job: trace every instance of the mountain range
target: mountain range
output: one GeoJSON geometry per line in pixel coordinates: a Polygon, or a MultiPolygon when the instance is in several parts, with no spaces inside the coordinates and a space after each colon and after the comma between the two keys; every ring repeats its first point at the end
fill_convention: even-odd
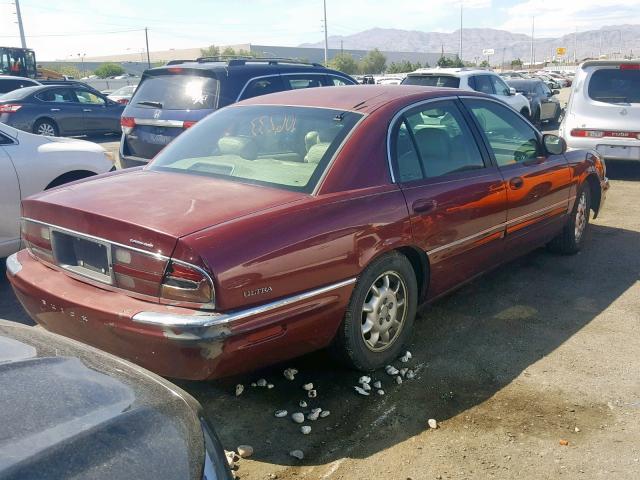
{"type": "MultiPolygon", "coordinates": [[[[640,25],[615,25],[602,27],[601,29],[569,33],[557,38],[543,37],[534,39],[535,60],[540,61],[549,59],[555,55],[556,48],[563,47],[567,48],[566,59],[573,60],[575,50],[577,59],[596,58],[601,54],[616,58],[631,54],[635,57],[640,56],[640,25]]],[[[409,52],[444,52],[450,54],[457,54],[459,49],[459,30],[449,33],[380,28],[374,28],[346,36],[329,36],[328,40],[329,48],[339,48],[359,50],[370,50],[377,48],[382,51],[409,52]]],[[[494,49],[495,55],[491,60],[492,65],[518,58],[526,62],[531,58],[531,36],[501,30],[485,28],[464,28],[462,36],[463,47],[462,54],[463,60],[471,61],[483,58],[483,49],[494,49]]],[[[302,44],[300,47],[324,47],[324,42],[302,44]]]]}

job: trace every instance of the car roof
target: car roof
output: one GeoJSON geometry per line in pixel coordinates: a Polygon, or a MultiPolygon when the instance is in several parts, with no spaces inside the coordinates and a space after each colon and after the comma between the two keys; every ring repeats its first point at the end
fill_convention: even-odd
{"type": "Polygon", "coordinates": [[[584,69],[588,67],[611,66],[630,65],[636,65],[640,64],[640,60],[590,60],[583,62],[580,66],[580,68],[584,69]]]}
{"type": "Polygon", "coordinates": [[[227,72],[232,71],[245,72],[250,75],[267,72],[280,72],[285,73],[290,72],[309,71],[335,74],[347,77],[343,72],[333,70],[316,63],[309,63],[285,59],[243,59],[219,60],[210,60],[206,59],[188,60],[174,60],[163,66],[150,69],[145,72],[151,74],[169,69],[185,68],[219,72],[227,72]]]}
{"type": "Polygon", "coordinates": [[[291,90],[256,97],[238,102],[235,106],[252,105],[276,105],[301,106],[370,113],[385,105],[394,103],[398,105],[410,104],[417,100],[449,96],[461,94],[468,95],[487,96],[476,92],[461,91],[457,89],[438,87],[430,87],[407,85],[377,85],[362,85],[326,87],[291,90]]]}
{"type": "Polygon", "coordinates": [[[427,74],[431,75],[436,74],[460,77],[473,75],[480,74],[486,74],[497,75],[495,72],[488,70],[473,68],[462,67],[460,68],[426,68],[418,69],[413,72],[406,74],[409,76],[416,75],[427,74]]]}
{"type": "Polygon", "coordinates": [[[0,81],[3,80],[25,80],[38,84],[40,83],[36,80],[26,77],[20,76],[4,75],[0,75],[0,81]]]}

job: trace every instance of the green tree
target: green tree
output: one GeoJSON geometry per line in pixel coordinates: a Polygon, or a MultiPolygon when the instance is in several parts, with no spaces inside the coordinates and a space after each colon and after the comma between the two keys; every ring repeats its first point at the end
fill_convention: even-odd
{"type": "Polygon", "coordinates": [[[386,68],[386,57],[376,48],[365,55],[360,63],[360,69],[361,73],[366,74],[376,74],[383,73],[386,68]]]}
{"type": "Polygon", "coordinates": [[[231,47],[227,46],[222,52],[221,55],[226,56],[235,56],[237,55],[235,50],[231,47]]]}
{"type": "Polygon", "coordinates": [[[514,68],[522,68],[523,64],[522,60],[519,58],[516,59],[511,61],[511,67],[514,68]]]}
{"type": "Polygon", "coordinates": [[[201,56],[204,57],[214,57],[220,55],[220,48],[212,44],[206,48],[200,49],[201,56]]]}
{"type": "Polygon", "coordinates": [[[359,67],[357,63],[350,54],[346,53],[340,53],[330,60],[329,63],[330,68],[340,71],[349,75],[352,75],[358,73],[359,67]]]}
{"type": "Polygon", "coordinates": [[[487,60],[483,60],[480,64],[479,67],[485,68],[489,68],[490,66],[489,62],[487,60]]]}
{"type": "Polygon", "coordinates": [[[121,75],[125,73],[125,69],[120,65],[116,63],[104,63],[96,69],[94,73],[100,78],[107,78],[113,76],[121,75]]]}

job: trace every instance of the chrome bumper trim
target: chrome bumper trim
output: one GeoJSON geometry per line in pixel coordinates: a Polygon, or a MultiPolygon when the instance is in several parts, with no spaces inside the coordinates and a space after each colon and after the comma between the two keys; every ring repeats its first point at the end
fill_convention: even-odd
{"type": "Polygon", "coordinates": [[[22,269],[22,265],[17,258],[17,253],[10,255],[6,260],[6,269],[7,273],[13,276],[17,275],[22,269]]]}
{"type": "Polygon", "coordinates": [[[258,315],[296,303],[355,283],[357,278],[352,278],[340,282],[268,303],[258,306],[226,314],[204,314],[190,315],[172,314],[156,312],[140,312],[133,316],[132,321],[139,323],[167,327],[190,328],[198,328],[225,325],[232,323],[236,321],[258,315]]]}

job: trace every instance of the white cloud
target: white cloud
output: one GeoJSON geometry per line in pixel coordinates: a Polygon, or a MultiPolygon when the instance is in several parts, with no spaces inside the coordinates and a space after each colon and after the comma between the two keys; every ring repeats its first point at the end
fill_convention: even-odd
{"type": "Polygon", "coordinates": [[[640,0],[615,0],[614,4],[607,5],[607,1],[599,0],[527,0],[506,10],[508,18],[505,22],[495,27],[513,32],[531,34],[532,17],[535,16],[535,26],[536,36],[557,36],[572,33],[576,27],[580,31],[597,29],[606,25],[640,23],[640,0]]]}

